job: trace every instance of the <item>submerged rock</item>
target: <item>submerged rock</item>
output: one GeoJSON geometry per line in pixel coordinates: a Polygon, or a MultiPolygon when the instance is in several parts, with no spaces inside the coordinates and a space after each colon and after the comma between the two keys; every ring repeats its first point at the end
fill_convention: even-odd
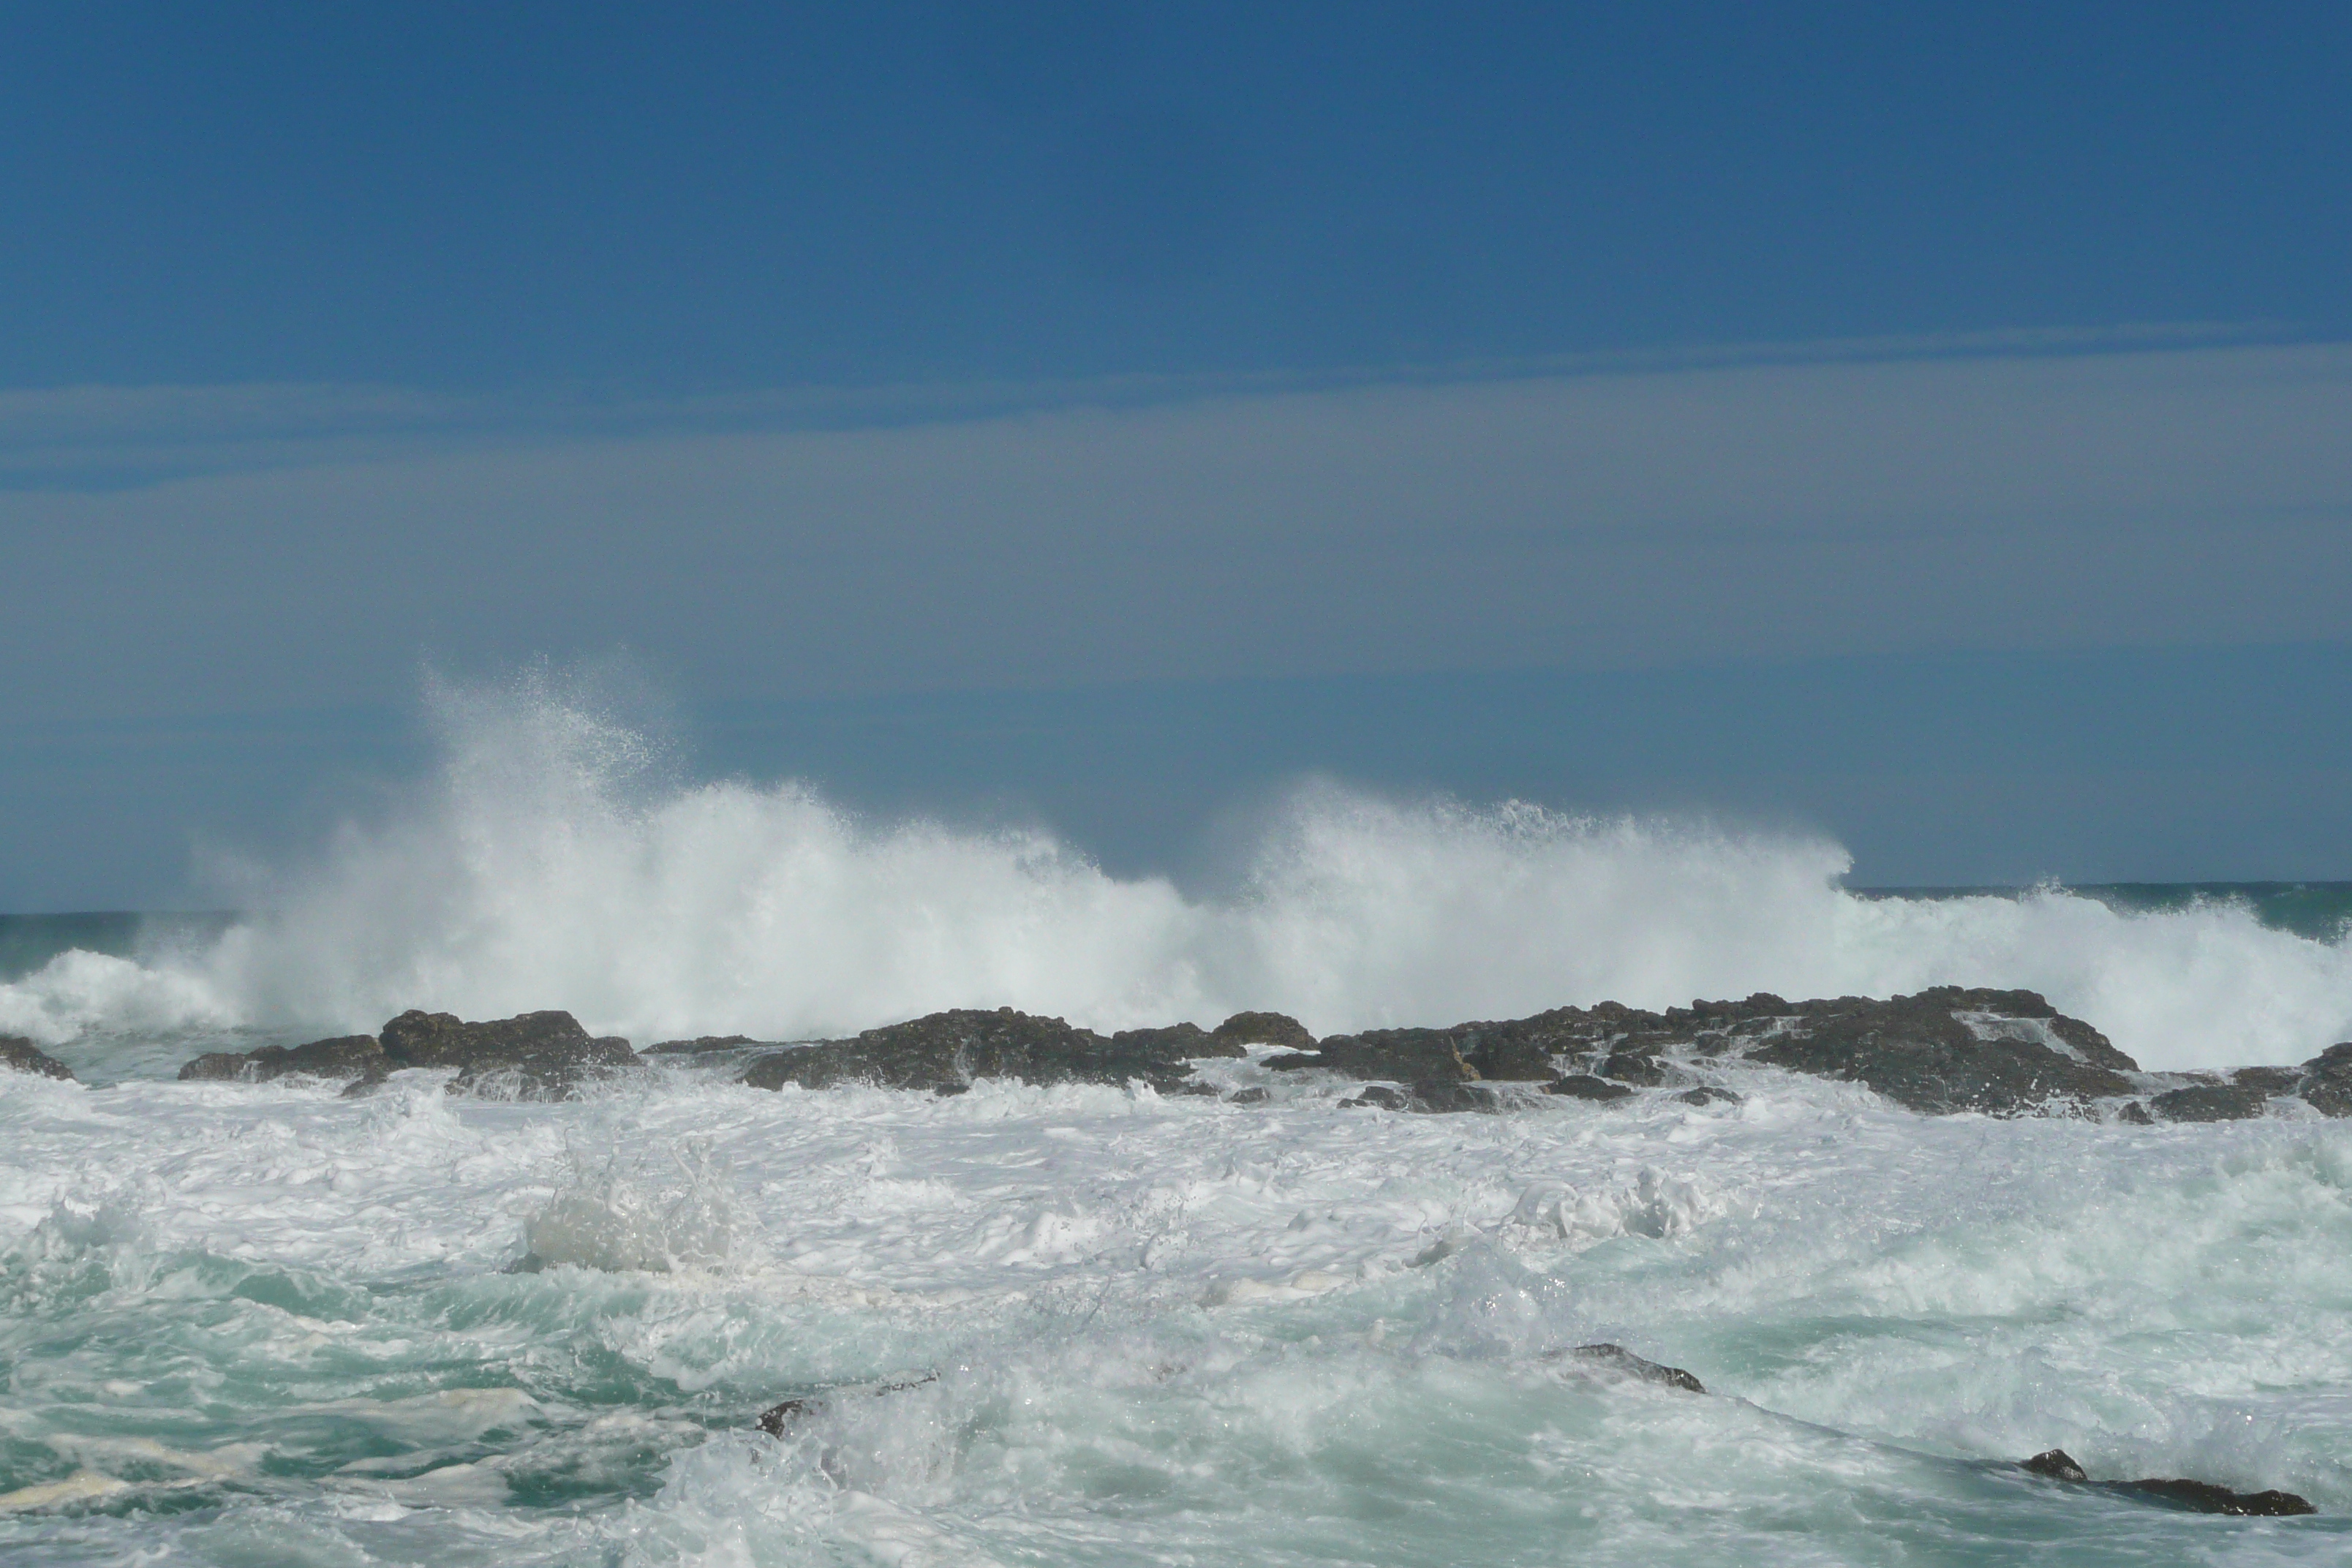
{"type": "Polygon", "coordinates": [[[1240,1046],[1218,1041],[1194,1026],[1129,1031],[1108,1037],[1055,1017],[1040,1017],[1003,1007],[993,1010],[955,1009],[864,1032],[852,1039],[826,1041],[777,1051],[754,1061],[742,1077],[747,1085],[774,1089],[789,1082],[809,1089],[850,1083],[949,1093],[961,1092],[981,1079],[1003,1079],[1038,1085],[1077,1083],[1120,1085],[1138,1079],[1169,1093],[1180,1090],[1190,1077],[1194,1058],[1244,1055],[1240,1046]]]}
{"type": "Polygon", "coordinates": [[[2190,1510],[2208,1513],[2261,1517],[2291,1517],[2315,1513],[2314,1505],[2299,1495],[2277,1489],[2249,1493],[2236,1491],[2218,1485],[2187,1479],[2146,1479],[2114,1483],[2108,1489],[2146,1497],[2190,1510]]]}
{"type": "Polygon", "coordinates": [[[904,1391],[938,1381],[940,1373],[929,1372],[896,1382],[859,1386],[852,1390],[834,1389],[827,1392],[787,1398],[763,1410],[756,1419],[758,1429],[781,1439],[788,1430],[828,1404],[830,1394],[852,1391],[876,1397],[904,1391]]]}
{"type": "Polygon", "coordinates": [[[261,1081],[293,1075],[348,1080],[345,1094],[363,1092],[402,1068],[457,1068],[448,1086],[450,1092],[506,1093],[527,1099],[562,1099],[589,1082],[641,1061],[625,1039],[591,1037],[570,1013],[557,1011],[534,1012],[499,1020],[466,1022],[450,1014],[411,1010],[386,1023],[380,1036],[341,1037],[291,1047],[263,1047],[251,1053],[207,1053],[183,1065],[180,1079],[261,1081]]]}
{"type": "Polygon", "coordinates": [[[2064,1450],[2053,1448],[2035,1455],[2020,1463],[2020,1468],[2029,1472],[2068,1483],[2087,1483],[2089,1479],[2086,1472],[2064,1450]]]}
{"type": "Polygon", "coordinates": [[[2297,1494],[2273,1489],[2243,1493],[2211,1483],[2189,1479],[2156,1479],[2094,1483],[2082,1467],[2062,1449],[2050,1449],[2021,1462],[2021,1469],[2067,1484],[2089,1486],[2115,1494],[2134,1496],[2192,1511],[2251,1517],[2288,1517],[2312,1514],[2317,1511],[2308,1500],[2297,1494]]]}
{"type": "Polygon", "coordinates": [[[1581,1359],[1600,1363],[1644,1381],[1702,1395],[1706,1392],[1701,1381],[1685,1370],[1649,1361],[1614,1343],[1602,1342],[1577,1346],[1568,1353],[1581,1359]]]}
{"type": "Polygon", "coordinates": [[[65,1065],[38,1049],[29,1038],[15,1036],[0,1036],[0,1068],[73,1082],[74,1075],[65,1065]]]}

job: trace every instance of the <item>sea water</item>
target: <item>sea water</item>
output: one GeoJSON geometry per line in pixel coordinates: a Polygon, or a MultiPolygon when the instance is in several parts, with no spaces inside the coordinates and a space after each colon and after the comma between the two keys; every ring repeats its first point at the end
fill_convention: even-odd
{"type": "Polygon", "coordinates": [[[0,1560],[35,1563],[2334,1563],[2352,1560],[2352,1126],[2302,1112],[2193,1127],[1910,1115],[1857,1088],[1735,1066],[1738,1104],[1559,1102],[1495,1116],[1339,1110],[1343,1086],[1240,1060],[1203,1069],[1268,1101],[987,1083],[953,1099],[857,1089],[762,1092],[676,1061],[552,1105],[451,1097],[426,1073],[349,1100],[332,1085],[174,1082],[189,1055],[373,1026],[409,1005],[486,1016],[553,1005],[631,1037],[831,1034],[948,1005],[1013,1005],[1105,1028],[1276,1006],[1320,1029],[1519,1014],[1568,1002],[1903,991],[1942,981],[2040,988],[2156,1068],[2299,1059],[2352,1033],[2352,954],[2340,928],[2282,929],[2251,899],[1853,895],[1834,845],[1699,826],[1318,793],[1302,798],[1227,887],[1113,878],[1047,836],[861,821],[802,788],[650,782],[632,735],[576,710],[541,705],[458,726],[439,783],[400,812],[351,826],[323,857],[233,889],[247,916],[84,933],[0,980],[0,1031],[33,1035],[83,1081],[0,1077],[0,1560]],[[2174,1475],[2308,1496],[2309,1519],[2206,1518],[2033,1479],[2012,1462],[2054,1445],[2102,1479],[2174,1475]],[[1602,1341],[1696,1373],[1706,1395],[1638,1381],[1564,1351],[1602,1341]],[[807,1402],[775,1437],[756,1416],[788,1397],[807,1402]]]}

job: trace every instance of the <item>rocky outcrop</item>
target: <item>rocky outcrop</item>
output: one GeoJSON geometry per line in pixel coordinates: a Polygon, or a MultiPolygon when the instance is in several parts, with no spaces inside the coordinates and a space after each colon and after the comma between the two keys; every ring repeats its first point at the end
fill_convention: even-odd
{"type": "Polygon", "coordinates": [[[748,1049],[764,1046],[772,1047],[784,1043],[774,1041],[758,1041],[740,1034],[722,1037],[706,1037],[662,1041],[645,1047],[644,1055],[703,1055],[748,1049]]]}
{"type": "MultiPolygon", "coordinates": [[[[1193,1069],[1202,1059],[1244,1058],[1254,1045],[1280,1047],[1260,1062],[1276,1074],[1327,1073],[1364,1086],[1338,1102],[1344,1108],[1440,1112],[1505,1110],[1544,1094],[1605,1106],[1654,1090],[1691,1106],[1739,1103],[1725,1068],[1742,1062],[1860,1084],[1919,1114],[2097,1114],[2128,1123],[2229,1121],[2266,1114],[2273,1101],[2294,1097],[2326,1116],[2352,1116],[2352,1041],[2333,1047],[2298,1068],[2251,1067],[2222,1075],[2147,1075],[2091,1025],[2061,1014],[2037,993],[1945,986],[1886,999],[1850,997],[1790,1002],[1768,993],[1652,1012],[1610,1003],[1550,1010],[1520,1019],[1361,1031],[1314,1039],[1295,1017],[1264,1011],[1236,1014],[1210,1031],[1190,1022],[1108,1034],[1006,1008],[950,1010],[841,1038],[791,1045],[732,1036],[663,1041],[647,1054],[721,1068],[754,1087],[866,1085],[955,1095],[982,1078],[1044,1085],[1147,1083],[1163,1094],[1217,1094],[1193,1069]]],[[[341,1080],[361,1093],[402,1067],[455,1068],[451,1090],[561,1099],[583,1083],[641,1062],[625,1039],[591,1037],[569,1013],[547,1011],[480,1023],[412,1009],[369,1035],[199,1057],[182,1068],[182,1079],[266,1080],[295,1074],[341,1080]]],[[[69,1077],[25,1041],[0,1037],[0,1064],[69,1077]]],[[[1227,1094],[1229,1104],[1264,1103],[1274,1097],[1257,1085],[1227,1094]]]]}
{"type": "Polygon", "coordinates": [[[265,1047],[248,1054],[208,1053],[184,1065],[180,1079],[259,1081],[294,1075],[347,1081],[346,1094],[367,1091],[395,1070],[410,1068],[456,1068],[448,1091],[544,1100],[567,1098],[585,1084],[641,1062],[625,1039],[591,1037],[570,1013],[546,1010],[499,1020],[466,1022],[450,1014],[411,1010],[388,1022],[378,1036],[342,1037],[290,1047],[265,1047]]]}
{"type": "Polygon", "coordinates": [[[2158,1121],[2192,1122],[2250,1119],[2266,1114],[2273,1100],[2298,1098],[2313,1110],[2335,1119],[2352,1115],[2352,1042],[2334,1045],[2300,1067],[2250,1067],[2234,1069],[2224,1078],[2205,1074],[2189,1075],[2195,1080],[2123,1107],[2122,1120],[2141,1123],[2158,1121]]]}
{"type": "Polygon", "coordinates": [[[1139,1079],[1169,1093],[1185,1089],[1194,1058],[1243,1056],[1243,1048],[1189,1024],[1104,1036],[1055,1018],[1003,1009],[955,1009],[864,1032],[856,1037],[778,1050],[751,1063],[742,1081],[772,1090],[789,1083],[811,1089],[852,1083],[955,1094],[982,1079],[1004,1079],[1039,1085],[1078,1083],[1118,1085],[1139,1079]]]}
{"type": "Polygon", "coordinates": [[[2270,1097],[2258,1088],[2233,1084],[2194,1084],[2153,1096],[2147,1103],[2149,1113],[2157,1120],[2174,1121],[2212,1121],[2247,1119],[2263,1114],[2270,1097]]]}
{"type": "Polygon", "coordinates": [[[2304,1065],[2296,1090],[2306,1104],[2330,1117],[2352,1117],[2352,1041],[2332,1046],[2304,1065]]]}
{"type": "Polygon", "coordinates": [[[1635,1094],[1633,1087],[1593,1074],[1576,1073],[1564,1075],[1545,1086],[1546,1091],[1551,1094],[1603,1103],[1630,1099],[1635,1094]]]}
{"type": "Polygon", "coordinates": [[[1213,1038],[1234,1047],[1259,1044],[1278,1046],[1295,1049],[1313,1048],[1317,1037],[1296,1018],[1277,1012],[1245,1011],[1228,1017],[1212,1032],[1213,1038]]]}
{"type": "Polygon", "coordinates": [[[1880,1003],[1862,1000],[1805,1005],[1807,1010],[1776,1021],[1770,1037],[1743,1051],[1746,1059],[1862,1083],[1906,1108],[1927,1114],[1976,1111],[2004,1115],[2131,1094],[2136,1064],[2084,1023],[2058,1015],[2038,994],[1943,987],[1880,1003]]]}
{"type": "Polygon", "coordinates": [[[1265,1065],[1277,1071],[1326,1070],[1354,1079],[1412,1085],[1410,1100],[1418,1110],[1456,1109],[1465,1097],[1425,1086],[1494,1081],[1541,1082],[1554,1094],[1596,1101],[1622,1100],[1642,1087],[1709,1091],[1693,1102],[1735,1098],[1706,1080],[1716,1063],[1742,1059],[1861,1083],[1913,1110],[1930,1115],[1969,1110],[2008,1115],[2087,1103],[2134,1092],[2136,1065],[2087,1023],[2063,1016],[2035,993],[1943,987],[1884,1001],[1854,997],[1792,1003],[1769,994],[1653,1013],[1606,1002],[1591,1008],[1559,1008],[1518,1020],[1370,1031],[1325,1038],[1315,1049],[1269,1057],[1265,1065]]]}
{"type": "Polygon", "coordinates": [[[0,1068],[71,1082],[75,1077],[68,1068],[39,1049],[28,1038],[14,1036],[0,1036],[0,1068]]]}
{"type": "Polygon", "coordinates": [[[206,1053],[184,1064],[177,1076],[182,1081],[206,1080],[267,1081],[289,1075],[340,1079],[383,1077],[388,1070],[383,1048],[375,1036],[355,1036],[325,1039],[293,1047],[263,1047],[250,1053],[206,1053]]]}
{"type": "Polygon", "coordinates": [[[1474,1022],[1442,1027],[1391,1028],[1324,1037],[1312,1048],[1268,1058],[1264,1065],[1277,1071],[1321,1068],[1360,1079],[1406,1082],[1465,1081],[1545,1081],[1559,1076],[1560,1060],[1604,1051],[1629,1011],[1611,1003],[1594,1009],[1559,1008],[1520,1020],[1474,1022]]]}
{"type": "Polygon", "coordinates": [[[2084,1486],[2198,1512],[2240,1516],[2281,1517],[2314,1514],[2316,1510],[2309,1501],[2297,1494],[2273,1489],[2242,1493],[2215,1484],[2189,1479],[2157,1479],[2093,1483],[2082,1467],[2062,1449],[2051,1449],[2021,1462],[2020,1468],[2032,1474],[2072,1485],[2084,1486]]]}

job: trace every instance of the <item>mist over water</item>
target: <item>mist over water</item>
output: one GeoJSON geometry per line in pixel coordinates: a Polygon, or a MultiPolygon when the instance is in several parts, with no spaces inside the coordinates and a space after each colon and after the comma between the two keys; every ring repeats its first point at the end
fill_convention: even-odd
{"type": "Polygon", "coordinates": [[[56,1044],[85,1036],[231,1028],[369,1030],[410,1005],[483,1017],[551,1006],[638,1041],[710,1033],[786,1039],[846,1032],[947,1006],[1008,1005],[1107,1029],[1274,1007],[1322,1030],[1509,1016],[1611,998],[1648,1007],[1767,990],[1790,996],[1901,992],[1943,983],[2035,988],[2156,1068],[2300,1059],[2352,1032],[2352,945],[2267,928],[2242,904],[2130,912],[2062,889],[1929,900],[1861,897],[1842,889],[1849,857],[1830,840],[1664,819],[1574,816],[1524,804],[1388,799],[1327,784],[1302,788],[1267,821],[1227,887],[1202,894],[1159,877],[1117,878],[1048,832],[862,818],[802,784],[682,781],[663,746],[587,700],[539,677],[504,687],[436,689],[442,764],[397,805],[346,825],[310,859],[232,869],[226,900],[265,912],[127,958],[74,951],[0,988],[0,1028],[56,1044]]]}

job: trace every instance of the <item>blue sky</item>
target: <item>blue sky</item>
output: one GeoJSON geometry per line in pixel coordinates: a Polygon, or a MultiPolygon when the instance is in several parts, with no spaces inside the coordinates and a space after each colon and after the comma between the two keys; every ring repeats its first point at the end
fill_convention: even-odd
{"type": "Polygon", "coordinates": [[[813,774],[871,803],[1046,816],[1118,864],[1179,863],[1235,804],[1302,772],[1610,807],[1659,804],[1822,826],[1855,847],[1862,880],[2352,875],[2344,603],[2352,602],[2351,14],[2340,7],[2002,6],[13,6],[0,20],[0,908],[179,901],[192,843],[296,833],[375,775],[415,766],[417,672],[628,656],[667,692],[713,767],[813,774]],[[1705,725],[1738,728],[1741,748],[1689,745],[1705,725]]]}
{"type": "Polygon", "coordinates": [[[581,381],[653,392],[1381,365],[1694,345],[2168,322],[2271,322],[2333,335],[2346,329],[2352,113],[2342,89],[2352,18],[2341,5],[13,5],[0,24],[1,292],[10,302],[0,382],[12,386],[302,382],[501,388],[581,381]]]}

